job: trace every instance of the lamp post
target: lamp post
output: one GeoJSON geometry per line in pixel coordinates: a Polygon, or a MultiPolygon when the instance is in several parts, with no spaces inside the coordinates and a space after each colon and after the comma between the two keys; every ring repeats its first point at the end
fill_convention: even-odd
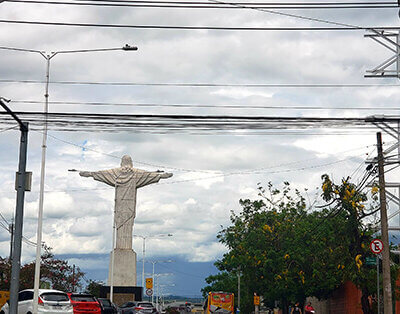
{"type": "Polygon", "coordinates": [[[20,141],[19,164],[16,183],[17,193],[15,217],[15,239],[13,245],[14,246],[12,260],[12,267],[11,272],[9,312],[11,314],[17,314],[18,300],[18,296],[20,273],[21,248],[22,242],[23,217],[24,207],[24,202],[26,186],[26,162],[27,156],[28,126],[28,122],[22,122],[7,106],[3,101],[4,99],[0,96],[0,105],[16,120],[20,127],[21,135],[20,141]]]}
{"type": "MultiPolygon", "coordinates": [[[[169,233],[170,234],[161,234],[148,236],[138,235],[133,235],[134,237],[138,237],[142,239],[143,240],[142,251],[142,284],[143,288],[145,287],[144,282],[145,284],[145,271],[144,273],[145,267],[145,245],[146,239],[151,238],[166,237],[164,236],[172,237],[173,235],[169,233]]],[[[153,272],[154,274],[154,269],[153,272]]]]}
{"type": "Polygon", "coordinates": [[[19,48],[0,46],[0,50],[8,50],[40,54],[46,61],[46,71],[45,94],[44,93],[45,101],[44,111],[45,115],[42,142],[41,167],[39,194],[38,224],[37,231],[37,237],[36,258],[35,269],[33,305],[33,314],[37,314],[38,306],[38,293],[40,278],[40,262],[41,254],[42,232],[43,211],[44,195],[45,165],[47,141],[47,133],[48,129],[47,120],[49,97],[50,66],[50,62],[56,55],[61,54],[83,53],[92,52],[101,52],[122,50],[125,51],[137,51],[137,47],[126,44],[124,47],[110,48],[88,49],[74,50],[68,50],[56,51],[48,53],[39,50],[19,48]]]}
{"type": "MultiPolygon", "coordinates": [[[[174,274],[172,273],[160,273],[158,274],[154,274],[155,281],[154,282],[154,295],[156,291],[157,292],[156,299],[156,304],[155,306],[158,312],[160,309],[159,310],[160,301],[159,303],[160,297],[160,277],[165,276],[169,276],[174,274]]],[[[163,262],[172,262],[172,260],[170,261],[160,261],[163,262]]]]}
{"type": "MultiPolygon", "coordinates": [[[[155,264],[158,263],[169,263],[174,261],[172,260],[160,260],[156,261],[148,261],[153,264],[152,267],[152,275],[153,283],[155,282],[154,277],[155,279],[155,264]]],[[[154,297],[154,291],[151,297],[151,301],[153,304],[154,297]]],[[[153,289],[155,292],[154,286],[153,289]]]]}

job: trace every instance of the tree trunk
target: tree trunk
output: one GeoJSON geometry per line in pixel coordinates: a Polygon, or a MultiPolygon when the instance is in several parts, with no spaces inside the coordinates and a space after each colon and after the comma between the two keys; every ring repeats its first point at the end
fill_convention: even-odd
{"type": "Polygon", "coordinates": [[[289,305],[287,300],[282,300],[282,314],[289,314],[289,305]]]}
{"type": "Polygon", "coordinates": [[[373,314],[373,313],[370,302],[369,301],[369,297],[370,295],[368,290],[366,289],[362,289],[362,294],[361,301],[362,309],[364,314],[373,314]]]}

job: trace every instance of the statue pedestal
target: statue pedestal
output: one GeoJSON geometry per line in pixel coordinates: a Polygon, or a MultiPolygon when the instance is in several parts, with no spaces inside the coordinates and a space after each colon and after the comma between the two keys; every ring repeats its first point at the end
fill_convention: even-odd
{"type": "MultiPolygon", "coordinates": [[[[123,249],[115,248],[114,251],[114,261],[113,282],[113,286],[126,287],[130,287],[137,285],[136,260],[137,261],[136,253],[131,249],[123,249]]],[[[109,271],[108,282],[109,286],[111,282],[111,274],[112,270],[111,266],[112,254],[111,252],[110,257],[109,271]]]]}
{"type": "MultiPolygon", "coordinates": [[[[114,286],[113,289],[113,303],[114,303],[119,306],[125,303],[125,302],[134,301],[142,301],[142,287],[125,287],[114,286]]],[[[102,298],[106,298],[110,299],[110,287],[108,286],[101,286],[100,289],[100,297],[102,298]]]]}

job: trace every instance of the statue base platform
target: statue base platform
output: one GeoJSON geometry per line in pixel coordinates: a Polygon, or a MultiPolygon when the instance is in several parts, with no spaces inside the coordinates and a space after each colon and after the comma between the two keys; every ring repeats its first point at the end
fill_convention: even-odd
{"type": "MultiPolygon", "coordinates": [[[[119,306],[126,302],[133,301],[142,301],[142,287],[133,286],[129,287],[114,286],[113,289],[113,303],[114,303],[119,306]]],[[[110,286],[101,286],[100,291],[100,297],[102,298],[106,298],[110,299],[110,286]]]]}
{"type": "MultiPolygon", "coordinates": [[[[134,287],[137,285],[137,281],[136,264],[137,260],[136,253],[131,249],[120,249],[116,248],[114,251],[114,259],[113,282],[113,286],[126,287],[134,287]]],[[[110,255],[109,273],[108,280],[108,285],[110,285],[112,268],[111,266],[112,258],[112,252],[110,255]]]]}

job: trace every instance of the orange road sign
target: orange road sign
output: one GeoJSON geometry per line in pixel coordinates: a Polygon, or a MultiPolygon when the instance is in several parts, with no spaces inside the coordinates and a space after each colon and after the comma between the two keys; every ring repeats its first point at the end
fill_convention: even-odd
{"type": "Polygon", "coordinates": [[[146,278],[146,289],[152,289],[153,287],[153,278],[146,278]]]}

